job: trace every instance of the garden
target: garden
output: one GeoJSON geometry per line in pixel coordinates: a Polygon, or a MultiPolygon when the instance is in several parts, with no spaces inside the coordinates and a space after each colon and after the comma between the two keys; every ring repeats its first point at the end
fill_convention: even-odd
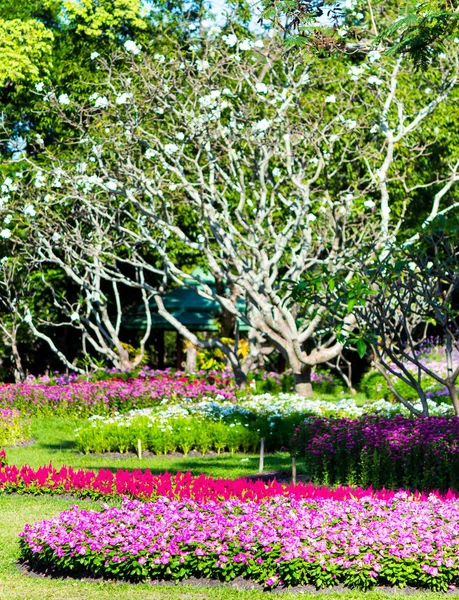
{"type": "Polygon", "coordinates": [[[380,0],[222,0],[43,0],[1,0],[0,17],[0,598],[53,600],[102,599],[259,600],[271,595],[383,600],[399,593],[421,598],[459,595],[459,153],[457,125],[459,24],[456,2],[385,3],[380,0]]]}

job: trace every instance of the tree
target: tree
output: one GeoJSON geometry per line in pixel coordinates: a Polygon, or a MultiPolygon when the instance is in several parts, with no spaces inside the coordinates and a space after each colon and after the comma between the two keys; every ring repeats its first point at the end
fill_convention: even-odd
{"type": "Polygon", "coordinates": [[[437,176],[415,170],[426,157],[433,139],[427,120],[449,98],[457,82],[457,56],[446,56],[439,64],[440,74],[419,75],[419,86],[431,85],[432,96],[412,92],[412,73],[404,68],[402,59],[381,61],[378,53],[370,54],[363,63],[335,61],[305,65],[298,56],[287,55],[276,40],[240,39],[230,31],[220,39],[193,39],[188,51],[177,49],[171,57],[138,52],[131,58],[127,77],[124,55],[99,62],[108,79],[91,98],[89,106],[47,92],[48,102],[73,134],[62,156],[47,155],[47,167],[33,165],[32,183],[41,189],[34,199],[22,184],[21,197],[34,205],[37,216],[30,220],[31,239],[50,257],[42,236],[51,236],[50,215],[64,214],[77,205],[89,223],[102,222],[114,246],[98,250],[88,234],[79,238],[63,220],[57,224],[67,245],[93,273],[95,254],[100,258],[97,269],[103,279],[145,290],[154,296],[159,312],[193,345],[220,349],[228,358],[240,384],[246,378],[238,354],[238,318],[249,325],[251,331],[284,355],[293,369],[297,392],[310,394],[310,369],[338,356],[356,328],[356,318],[352,308],[331,329],[325,330],[328,308],[321,302],[309,303],[303,310],[290,291],[306,275],[325,267],[330,281],[346,269],[352,278],[358,267],[355,253],[371,239],[380,253],[387,252],[403,226],[407,209],[419,189],[453,185],[457,172],[446,164],[437,176]],[[235,343],[232,347],[217,337],[202,341],[166,311],[160,296],[170,286],[183,286],[189,272],[177,263],[177,248],[203,263],[219,283],[215,291],[204,284],[198,293],[217,301],[232,323],[235,343]],[[141,283],[131,275],[136,270],[145,273],[141,283]],[[43,196],[48,196],[47,211],[43,211],[43,196]]]}
{"type": "Polygon", "coordinates": [[[448,390],[455,412],[459,416],[459,400],[456,384],[459,374],[459,362],[457,358],[459,351],[458,295],[459,287],[459,259],[456,235],[458,224],[439,219],[437,226],[442,228],[424,232],[415,244],[392,248],[391,253],[382,260],[376,260],[362,270],[371,292],[356,310],[357,319],[371,342],[374,357],[373,365],[386,379],[395,397],[414,413],[418,412],[394,385],[391,376],[396,377],[416,391],[421,402],[423,415],[429,415],[425,386],[432,380],[444,386],[448,390]],[[430,364],[422,356],[420,351],[430,327],[445,343],[445,361],[442,369],[438,363],[430,364]]]}
{"type": "Polygon", "coordinates": [[[455,0],[428,0],[424,2],[386,3],[349,0],[341,4],[330,0],[310,1],[296,0],[264,0],[260,22],[266,19],[278,26],[287,34],[289,43],[298,46],[306,46],[317,52],[343,51],[348,52],[369,51],[372,46],[386,49],[390,55],[409,55],[416,67],[427,68],[436,54],[443,52],[446,43],[452,40],[459,31],[459,3],[455,0]],[[385,14],[383,24],[375,15],[382,9],[385,14]]]}

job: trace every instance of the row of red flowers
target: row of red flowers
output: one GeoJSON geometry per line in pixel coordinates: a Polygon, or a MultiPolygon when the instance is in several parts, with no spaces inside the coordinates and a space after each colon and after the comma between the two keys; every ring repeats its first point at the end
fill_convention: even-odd
{"type": "MultiPolygon", "coordinates": [[[[325,486],[318,486],[308,483],[284,485],[275,480],[267,483],[259,480],[214,478],[204,475],[194,476],[190,473],[178,473],[174,475],[167,472],[162,474],[153,474],[148,470],[135,470],[131,471],[119,469],[114,472],[103,468],[97,472],[86,470],[75,470],[67,465],[58,470],[51,464],[34,469],[27,465],[20,467],[6,464],[4,451],[0,455],[0,492],[9,493],[50,494],[71,494],[76,496],[107,499],[127,496],[134,499],[149,500],[161,497],[178,500],[217,501],[236,499],[259,501],[278,496],[291,497],[297,499],[324,499],[343,500],[369,497],[385,500],[393,498],[396,492],[392,490],[377,490],[339,486],[333,489],[325,486]]],[[[442,499],[459,498],[459,494],[449,491],[444,494],[434,493],[442,499]]],[[[424,501],[428,498],[428,494],[415,492],[412,496],[415,500],[424,501]]]]}

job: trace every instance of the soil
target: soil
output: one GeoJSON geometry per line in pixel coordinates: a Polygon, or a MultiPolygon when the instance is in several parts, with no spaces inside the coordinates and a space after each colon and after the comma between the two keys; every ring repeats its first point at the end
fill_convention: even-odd
{"type": "MultiPolygon", "coordinates": [[[[264,591],[268,594],[282,594],[286,592],[296,594],[330,594],[342,593],[352,591],[352,589],[340,584],[332,587],[319,589],[311,585],[304,585],[287,588],[282,586],[272,590],[264,590],[263,586],[248,579],[239,576],[230,582],[222,582],[217,580],[192,577],[178,582],[156,580],[151,583],[163,586],[187,586],[205,589],[219,587],[240,590],[255,590],[264,591]]],[[[41,571],[32,567],[27,563],[18,562],[17,565],[22,574],[33,577],[41,577],[46,576],[51,578],[89,582],[102,582],[103,578],[98,578],[84,577],[74,578],[56,573],[41,571]]],[[[438,593],[420,588],[410,587],[401,588],[388,586],[375,586],[372,591],[386,594],[401,595],[409,595],[418,594],[421,592],[427,597],[438,597],[438,593]]],[[[459,589],[441,593],[445,596],[453,596],[457,597],[459,594],[459,589]]]]}

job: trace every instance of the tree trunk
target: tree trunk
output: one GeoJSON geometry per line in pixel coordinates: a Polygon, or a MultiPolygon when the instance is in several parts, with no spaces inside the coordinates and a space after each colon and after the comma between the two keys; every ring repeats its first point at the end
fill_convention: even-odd
{"type": "Polygon", "coordinates": [[[247,384],[247,376],[243,369],[239,367],[235,367],[233,364],[233,371],[235,379],[235,382],[238,389],[245,389],[247,384]]]}
{"type": "Polygon", "coordinates": [[[294,372],[294,378],[295,392],[299,395],[308,398],[313,396],[313,391],[311,379],[311,368],[303,366],[299,372],[294,372]]]}
{"type": "Polygon", "coordinates": [[[13,333],[11,346],[13,359],[14,361],[14,377],[16,383],[22,383],[25,379],[25,375],[20,354],[17,346],[16,339],[16,332],[13,333]]]}
{"type": "Polygon", "coordinates": [[[453,405],[456,416],[459,416],[459,398],[457,390],[455,384],[451,384],[447,386],[453,405]]]}
{"type": "Polygon", "coordinates": [[[186,347],[186,366],[185,370],[189,373],[196,373],[197,351],[196,347],[189,343],[188,343],[186,347]]]}

